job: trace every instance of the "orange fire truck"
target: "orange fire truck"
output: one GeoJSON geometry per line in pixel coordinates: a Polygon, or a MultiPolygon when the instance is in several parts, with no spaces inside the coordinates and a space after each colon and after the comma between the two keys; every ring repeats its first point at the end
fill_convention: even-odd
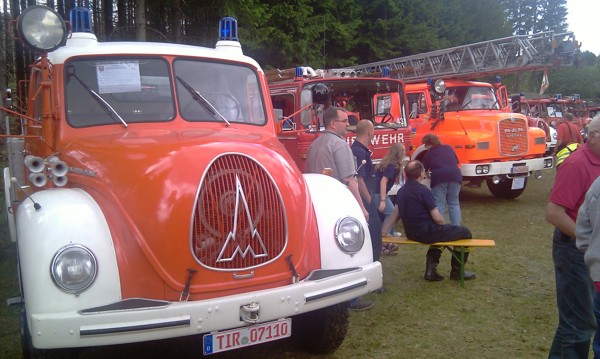
{"type": "MultiPolygon", "coordinates": [[[[519,113],[511,113],[506,87],[501,85],[498,77],[494,84],[472,81],[465,79],[523,71],[532,71],[558,65],[569,66],[573,64],[577,46],[559,46],[574,43],[573,33],[557,34],[546,32],[534,35],[515,36],[405,57],[351,67],[361,75],[369,76],[391,70],[391,76],[405,80],[408,105],[410,109],[410,124],[414,136],[412,140],[415,146],[419,145],[423,136],[428,133],[436,133],[442,142],[452,146],[459,158],[463,179],[473,186],[479,186],[485,180],[492,195],[503,198],[516,198],[525,190],[528,176],[534,174],[539,178],[541,171],[553,168],[552,156],[546,156],[548,135],[544,130],[530,126],[526,117],[519,113]]],[[[421,159],[427,150],[421,145],[412,151],[412,159],[421,159]]]]}
{"type": "Polygon", "coordinates": [[[374,136],[371,149],[373,153],[372,158],[376,161],[382,158],[393,143],[403,143],[407,151],[411,151],[411,131],[405,106],[404,82],[387,76],[367,77],[358,77],[353,69],[313,69],[309,67],[298,67],[294,69],[266,71],[274,109],[279,119],[279,138],[294,159],[301,170],[305,170],[306,154],[310,145],[323,129],[321,118],[321,113],[324,107],[332,105],[343,107],[348,111],[350,126],[346,138],[349,145],[353,142],[355,135],[354,128],[358,121],[365,119],[371,120],[375,126],[374,136]]]}
{"type": "Polygon", "coordinates": [[[238,38],[235,18],[222,19],[216,48],[159,43],[129,42],[100,43],[91,31],[88,9],[74,8],[69,27],[54,10],[43,6],[29,6],[15,22],[15,34],[41,57],[31,66],[26,109],[1,108],[20,122],[23,133],[6,135],[10,165],[4,169],[4,189],[10,236],[17,246],[20,295],[8,301],[22,307],[22,337],[24,356],[67,357],[70,348],[128,343],[196,335],[205,355],[292,336],[314,353],[332,352],[343,342],[348,326],[348,301],[382,287],[382,264],[374,262],[366,220],[350,191],[339,182],[323,174],[302,174],[278,139],[265,73],[255,61],[243,54],[238,38]]]}

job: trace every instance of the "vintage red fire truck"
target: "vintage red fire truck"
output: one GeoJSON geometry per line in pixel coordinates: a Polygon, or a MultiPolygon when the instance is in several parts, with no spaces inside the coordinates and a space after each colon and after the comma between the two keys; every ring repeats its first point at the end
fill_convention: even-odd
{"type": "Polygon", "coordinates": [[[404,82],[400,80],[392,79],[388,76],[370,77],[358,77],[353,69],[314,69],[310,67],[298,67],[294,69],[266,71],[273,105],[279,119],[279,138],[303,172],[305,168],[306,154],[310,145],[323,129],[321,113],[326,106],[337,106],[345,108],[348,112],[350,125],[346,138],[350,146],[355,138],[355,125],[361,120],[368,119],[374,123],[375,129],[371,147],[375,163],[386,154],[390,146],[395,143],[403,143],[408,154],[411,149],[411,131],[405,106],[404,82]]]}
{"type": "MultiPolygon", "coordinates": [[[[587,124],[589,116],[589,111],[584,100],[580,99],[580,95],[576,94],[569,96],[563,96],[559,93],[552,96],[545,95],[537,96],[529,94],[521,93],[518,98],[520,102],[521,107],[532,115],[544,119],[549,126],[556,128],[558,124],[564,117],[565,113],[571,113],[574,117],[574,122],[581,129],[587,124]]],[[[518,97],[514,96],[515,100],[518,97]]]]}
{"type": "Polygon", "coordinates": [[[22,330],[25,355],[54,354],[61,358],[69,348],[109,345],[197,335],[206,355],[292,336],[314,353],[334,351],[342,342],[348,326],[348,301],[382,287],[382,264],[374,262],[366,220],[354,198],[343,184],[323,174],[303,175],[278,139],[266,77],[260,66],[241,51],[235,18],[226,18],[220,22],[220,38],[214,49],[163,43],[99,43],[86,22],[90,13],[79,7],[70,15],[72,32],[67,39],[67,26],[56,12],[44,6],[30,6],[16,20],[16,31],[23,42],[41,55],[31,67],[26,110],[2,108],[23,124],[21,138],[8,138],[9,166],[4,169],[4,185],[11,238],[16,243],[21,294],[9,302],[22,306],[22,330]]]}
{"type": "Polygon", "coordinates": [[[521,95],[510,95],[510,103],[511,111],[517,113],[521,113],[526,116],[530,127],[537,127],[543,129],[546,135],[546,150],[545,155],[553,154],[557,143],[557,133],[556,129],[548,124],[545,119],[539,116],[539,112],[535,110],[535,108],[530,107],[529,104],[521,101],[521,95]]]}

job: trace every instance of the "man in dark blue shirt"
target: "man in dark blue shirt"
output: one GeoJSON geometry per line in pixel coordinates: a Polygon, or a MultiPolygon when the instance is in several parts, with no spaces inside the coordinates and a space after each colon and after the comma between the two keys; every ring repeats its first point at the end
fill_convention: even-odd
{"type": "Polygon", "coordinates": [[[373,195],[375,192],[375,173],[371,158],[371,154],[368,148],[375,132],[373,123],[367,120],[360,120],[356,127],[356,137],[351,146],[352,152],[356,159],[357,165],[357,175],[358,187],[364,206],[369,214],[368,221],[369,228],[372,244],[374,262],[380,259],[382,248],[381,223],[377,207],[378,203],[373,202],[373,195]]]}
{"type": "MultiPolygon", "coordinates": [[[[471,230],[462,225],[447,224],[438,209],[430,189],[419,182],[425,178],[425,170],[423,164],[419,161],[412,161],[404,168],[407,180],[405,184],[397,193],[394,211],[385,222],[382,229],[382,233],[386,233],[398,218],[401,218],[407,237],[412,240],[427,244],[452,241],[472,238],[471,230]]],[[[439,281],[445,278],[436,271],[441,255],[441,248],[431,246],[427,253],[426,270],[424,278],[429,281],[439,281]]],[[[451,261],[450,279],[460,280],[460,263],[453,254],[451,261]]],[[[464,280],[475,279],[475,273],[465,271],[464,280]]],[[[464,258],[466,263],[468,256],[468,251],[464,258]]]]}

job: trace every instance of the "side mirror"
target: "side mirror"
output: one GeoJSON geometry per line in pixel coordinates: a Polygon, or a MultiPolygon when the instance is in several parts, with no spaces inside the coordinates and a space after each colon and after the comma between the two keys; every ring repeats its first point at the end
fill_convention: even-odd
{"type": "Polygon", "coordinates": [[[276,127],[278,133],[283,131],[283,124],[281,120],[283,119],[283,110],[281,109],[274,108],[273,111],[275,123],[275,127],[276,127]]]}
{"type": "Polygon", "coordinates": [[[275,121],[279,123],[283,118],[283,111],[282,109],[274,108],[273,110],[275,121]]]}

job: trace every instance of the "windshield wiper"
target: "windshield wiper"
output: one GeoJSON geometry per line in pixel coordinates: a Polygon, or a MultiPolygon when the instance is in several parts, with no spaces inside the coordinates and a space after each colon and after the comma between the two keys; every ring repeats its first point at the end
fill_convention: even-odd
{"type": "Polygon", "coordinates": [[[126,127],[128,127],[128,125],[124,120],[114,109],[111,105],[98,94],[94,91],[90,89],[88,89],[88,90],[92,96],[101,106],[110,117],[114,119],[115,118],[119,120],[126,127]]]}
{"type": "Polygon", "coordinates": [[[472,101],[472,99],[470,100],[460,107],[459,111],[465,109],[467,105],[468,106],[472,101]]]}
{"type": "Polygon", "coordinates": [[[111,105],[98,94],[90,88],[72,71],[69,71],[73,69],[68,69],[69,73],[68,72],[68,77],[72,77],[76,79],[81,85],[91,96],[101,107],[112,119],[116,119],[120,121],[126,128],[128,125],[124,120],[114,109],[111,105]]]}
{"type": "Polygon", "coordinates": [[[180,77],[176,75],[176,79],[180,81],[180,82],[184,87],[191,95],[194,100],[198,103],[212,116],[216,119],[220,118],[225,122],[227,126],[230,126],[230,122],[203,96],[189,84],[180,77]]]}

